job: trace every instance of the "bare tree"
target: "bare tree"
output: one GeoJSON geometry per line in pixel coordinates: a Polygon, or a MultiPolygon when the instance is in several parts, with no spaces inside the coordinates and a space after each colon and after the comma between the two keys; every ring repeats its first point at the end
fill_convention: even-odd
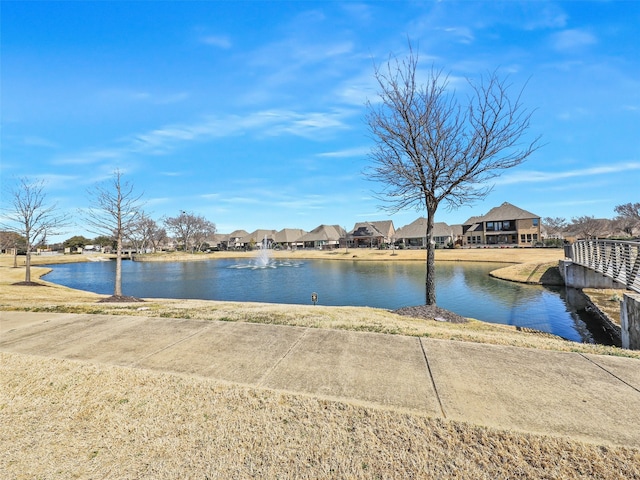
{"type": "Polygon", "coordinates": [[[13,267],[16,268],[18,267],[17,257],[18,249],[20,248],[24,248],[25,242],[24,238],[18,234],[12,231],[2,231],[0,234],[0,250],[7,252],[13,250],[14,263],[13,267]]]}
{"type": "Polygon", "coordinates": [[[3,228],[18,235],[23,238],[26,252],[25,268],[25,284],[31,284],[30,268],[31,264],[31,253],[33,248],[41,244],[45,244],[48,235],[55,235],[63,232],[59,231],[66,226],[68,221],[68,216],[56,212],[56,204],[46,205],[46,194],[44,188],[45,184],[43,180],[31,181],[27,178],[21,178],[9,193],[10,202],[3,219],[3,228]]]}
{"type": "Polygon", "coordinates": [[[167,241],[167,233],[165,229],[160,227],[155,221],[151,221],[154,223],[149,223],[146,229],[148,238],[154,252],[158,250],[163,243],[167,241]]]}
{"type": "Polygon", "coordinates": [[[151,218],[145,213],[141,212],[133,226],[131,232],[127,235],[127,239],[134,244],[135,249],[138,251],[144,251],[148,249],[155,252],[162,241],[166,240],[166,230],[159,227],[156,221],[151,218]]]}
{"type": "Polygon", "coordinates": [[[136,220],[132,225],[130,230],[126,233],[125,238],[129,244],[131,244],[136,252],[143,252],[146,250],[147,240],[145,233],[144,222],[148,219],[142,211],[138,216],[136,220]]]}
{"type": "Polygon", "coordinates": [[[403,61],[392,56],[383,68],[376,68],[375,75],[379,88],[379,102],[368,102],[366,121],[376,144],[371,154],[372,168],[366,173],[369,179],[383,183],[384,189],[377,194],[386,204],[385,209],[394,213],[409,207],[427,211],[426,305],[435,304],[435,245],[433,237],[434,216],[441,203],[452,209],[485,197],[493,187],[487,183],[502,171],[520,164],[538,148],[539,137],[529,141],[524,138],[529,128],[531,114],[521,104],[521,90],[513,98],[509,92],[511,86],[494,72],[476,83],[469,81],[471,93],[462,104],[449,85],[448,76],[432,68],[425,84],[418,84],[418,55],[410,46],[410,53],[403,61]]]}
{"type": "Polygon", "coordinates": [[[183,211],[176,217],[168,217],[164,219],[165,227],[176,237],[183,247],[185,252],[191,249],[192,253],[196,248],[199,249],[207,237],[215,234],[216,228],[214,224],[203,217],[183,211]]]}
{"type": "Polygon", "coordinates": [[[116,272],[114,286],[114,297],[122,297],[122,254],[123,240],[130,232],[138,219],[142,204],[141,202],[142,194],[135,194],[133,185],[123,179],[123,174],[116,169],[111,180],[95,186],[95,190],[88,192],[91,200],[89,209],[83,212],[90,230],[99,235],[105,235],[115,239],[116,245],[116,272]]]}
{"type": "Polygon", "coordinates": [[[216,226],[214,223],[203,218],[201,218],[198,227],[195,232],[193,237],[196,250],[202,250],[204,244],[214,236],[216,232],[216,226]]]}
{"type": "Polygon", "coordinates": [[[566,219],[561,217],[546,217],[543,219],[543,223],[549,235],[554,235],[558,237],[563,234],[566,230],[568,223],[566,219]]]}
{"type": "Polygon", "coordinates": [[[606,219],[597,219],[592,216],[581,216],[572,218],[572,222],[570,228],[578,234],[579,238],[588,239],[606,236],[610,228],[610,221],[606,219]]]}
{"type": "Polygon", "coordinates": [[[617,220],[622,230],[629,235],[633,235],[635,229],[640,227],[640,203],[626,203],[628,204],[617,205],[614,209],[618,215],[617,220]]]}

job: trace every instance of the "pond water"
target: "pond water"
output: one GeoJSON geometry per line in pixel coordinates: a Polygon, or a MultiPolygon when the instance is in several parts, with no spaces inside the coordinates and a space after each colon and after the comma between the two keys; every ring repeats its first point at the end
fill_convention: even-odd
{"type": "MultiPolygon", "coordinates": [[[[258,268],[254,262],[234,259],[222,259],[200,262],[123,262],[123,294],[148,298],[175,298],[294,304],[310,304],[312,291],[317,293],[319,305],[368,306],[393,310],[402,307],[424,304],[424,287],[425,265],[421,262],[357,262],[324,260],[280,261],[258,268]]],[[[464,262],[439,262],[436,267],[436,292],[438,305],[461,315],[485,321],[531,328],[555,334],[573,341],[608,343],[598,337],[585,313],[567,303],[563,290],[513,283],[492,278],[487,273],[505,264],[464,262]]],[[[70,287],[108,295],[112,293],[115,274],[115,261],[50,265],[53,271],[47,275],[46,280],[70,287]]]]}

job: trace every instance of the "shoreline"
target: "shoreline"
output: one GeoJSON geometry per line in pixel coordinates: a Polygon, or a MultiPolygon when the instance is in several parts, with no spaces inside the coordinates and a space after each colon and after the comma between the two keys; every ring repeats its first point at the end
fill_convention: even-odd
{"type": "MultiPolygon", "coordinates": [[[[458,249],[436,249],[435,254],[436,261],[477,262],[491,262],[517,264],[534,262],[543,263],[564,259],[563,249],[548,248],[460,248],[458,249]]],[[[383,250],[365,248],[353,249],[347,251],[343,249],[329,250],[312,250],[308,249],[290,250],[269,250],[270,257],[277,259],[313,259],[351,261],[426,261],[426,250],[422,249],[383,250]]],[[[238,258],[250,259],[255,257],[260,250],[252,251],[220,251],[208,253],[192,253],[162,252],[147,254],[133,254],[133,260],[143,262],[179,262],[206,261],[219,259],[238,258]]],[[[112,254],[88,253],[90,254],[54,255],[32,255],[32,265],[108,260],[116,257],[112,254]]],[[[24,256],[19,256],[19,265],[24,265],[24,256]]],[[[10,257],[5,254],[0,257],[10,257]]],[[[130,256],[123,256],[125,260],[130,256]]]]}

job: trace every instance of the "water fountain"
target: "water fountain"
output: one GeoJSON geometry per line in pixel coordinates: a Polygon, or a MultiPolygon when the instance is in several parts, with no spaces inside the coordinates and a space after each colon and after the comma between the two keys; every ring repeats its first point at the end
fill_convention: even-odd
{"type": "Polygon", "coordinates": [[[276,264],[272,261],[270,249],[269,251],[268,246],[268,240],[265,234],[260,248],[254,261],[254,268],[276,268],[276,264]]]}
{"type": "Polygon", "coordinates": [[[240,263],[228,266],[227,268],[236,269],[262,270],[265,269],[274,269],[284,267],[299,267],[303,265],[304,262],[288,260],[275,260],[272,256],[272,252],[269,248],[269,243],[266,234],[253,259],[248,263],[240,263]]]}

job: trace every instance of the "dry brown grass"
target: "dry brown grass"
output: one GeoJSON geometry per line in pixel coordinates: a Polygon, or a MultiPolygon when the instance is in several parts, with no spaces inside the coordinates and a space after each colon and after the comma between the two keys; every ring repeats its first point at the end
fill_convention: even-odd
{"type": "MultiPolygon", "coordinates": [[[[436,261],[476,261],[513,263],[536,262],[540,263],[545,262],[557,261],[563,258],[563,249],[501,248],[473,248],[469,249],[436,249],[436,261]]],[[[340,249],[328,251],[314,250],[276,251],[270,252],[275,258],[341,260],[358,261],[394,261],[405,260],[426,261],[426,251],[417,249],[393,250],[353,249],[340,249]]],[[[253,258],[256,252],[215,252],[207,254],[161,253],[137,257],[141,260],[150,261],[194,261],[224,258],[253,258]]]]}
{"type": "Polygon", "coordinates": [[[583,291],[594,305],[612,321],[619,326],[620,324],[620,303],[623,298],[624,290],[614,289],[599,289],[585,288],[583,291]]]}
{"type": "Polygon", "coordinates": [[[542,479],[575,478],[640,479],[640,449],[594,445],[560,438],[503,431],[427,417],[419,414],[371,407],[282,392],[226,384],[202,378],[23,355],[1,353],[3,387],[0,391],[0,462],[6,479],[128,478],[463,478],[467,479],[530,478],[542,479]]]}
{"type": "Polygon", "coordinates": [[[533,284],[556,285],[563,285],[564,283],[559,271],[557,261],[543,263],[535,262],[530,262],[512,265],[492,271],[490,275],[500,279],[522,283],[533,284]]]}

